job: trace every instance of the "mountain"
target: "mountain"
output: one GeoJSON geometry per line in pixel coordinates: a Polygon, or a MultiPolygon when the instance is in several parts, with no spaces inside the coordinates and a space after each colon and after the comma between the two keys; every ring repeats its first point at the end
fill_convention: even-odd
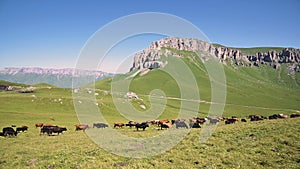
{"type": "Polygon", "coordinates": [[[152,45],[147,48],[134,56],[134,63],[130,70],[139,69],[149,69],[163,67],[166,63],[161,60],[161,55],[171,55],[177,57],[182,57],[172,50],[187,51],[195,52],[198,51],[202,51],[212,55],[219,59],[221,63],[229,65],[243,66],[243,67],[247,66],[251,67],[254,66],[258,67],[262,65],[268,65],[278,70],[281,64],[287,64],[290,76],[294,76],[295,72],[300,72],[300,50],[292,48],[233,48],[227,47],[220,45],[214,45],[207,42],[195,39],[189,38],[165,38],[158,41],[152,43],[152,45]]]}
{"type": "Polygon", "coordinates": [[[30,85],[42,83],[46,83],[52,85],[65,88],[69,88],[72,87],[72,83],[73,73],[74,73],[78,76],[78,74],[80,74],[80,77],[76,77],[82,79],[75,84],[74,83],[74,87],[78,87],[91,82],[90,78],[91,79],[99,80],[108,77],[113,76],[113,74],[100,71],[96,71],[84,70],[79,73],[75,73],[79,70],[74,71],[76,70],[69,68],[62,69],[40,68],[22,68],[8,67],[10,68],[5,68],[2,70],[0,70],[0,79],[12,82],[21,83],[30,85]]]}
{"type": "MultiPolygon", "coordinates": [[[[167,98],[171,98],[166,105],[175,112],[180,108],[180,104],[176,103],[176,98],[181,98],[181,88],[177,81],[166,70],[174,70],[175,75],[183,78],[186,76],[176,64],[176,60],[182,61],[188,66],[196,80],[201,101],[199,113],[205,115],[209,110],[211,104],[212,94],[211,80],[219,80],[210,78],[206,69],[205,62],[209,62],[210,55],[218,59],[219,63],[224,69],[226,80],[226,104],[224,113],[227,117],[236,113],[243,114],[243,112],[264,113],[270,114],[275,112],[282,113],[299,111],[300,99],[299,101],[300,89],[299,54],[299,49],[287,48],[267,48],[237,49],[221,46],[215,46],[208,43],[194,39],[171,38],[167,38],[153,43],[147,48],[141,52],[136,54],[130,72],[124,75],[119,75],[96,82],[96,89],[106,90],[110,91],[113,85],[115,90],[119,86],[130,84],[128,90],[136,93],[140,96],[147,96],[157,89],[161,90],[167,98]],[[197,54],[197,50],[206,51],[201,53],[197,54]],[[266,49],[272,50],[266,52],[266,49]],[[244,54],[246,50],[248,54],[244,54]]],[[[145,97],[143,97],[145,107],[151,107],[150,101],[145,97]]],[[[190,89],[195,93],[194,87],[190,89]]],[[[125,91],[116,91],[120,93],[125,91]]],[[[190,85],[188,83],[183,85],[190,85]]]]}

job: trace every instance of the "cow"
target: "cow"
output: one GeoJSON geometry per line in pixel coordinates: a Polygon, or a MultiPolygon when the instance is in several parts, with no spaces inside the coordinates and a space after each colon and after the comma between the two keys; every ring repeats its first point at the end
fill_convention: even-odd
{"type": "Polygon", "coordinates": [[[288,118],[288,115],[282,114],[278,114],[278,117],[281,118],[288,118]]]}
{"type": "Polygon", "coordinates": [[[190,119],[189,120],[189,121],[195,123],[196,122],[200,124],[204,124],[207,120],[207,118],[203,118],[198,117],[190,119]]]}
{"type": "Polygon", "coordinates": [[[52,134],[51,127],[43,126],[42,128],[41,126],[40,135],[43,134],[47,133],[49,136],[52,134]]]}
{"type": "Polygon", "coordinates": [[[189,124],[190,128],[201,128],[200,123],[196,122],[190,122],[189,124]]]}
{"type": "Polygon", "coordinates": [[[249,115],[250,121],[260,121],[265,119],[261,117],[262,116],[256,115],[249,115]]]}
{"type": "Polygon", "coordinates": [[[10,135],[11,136],[17,136],[18,132],[13,129],[12,127],[6,127],[2,129],[3,136],[5,136],[5,137],[10,135]]]}
{"type": "Polygon", "coordinates": [[[156,125],[161,126],[162,124],[166,124],[169,123],[169,120],[159,120],[158,124],[156,125]]]}
{"type": "Polygon", "coordinates": [[[237,121],[239,120],[236,118],[228,118],[225,122],[225,124],[233,124],[237,121]]]}
{"type": "Polygon", "coordinates": [[[95,127],[98,128],[106,128],[109,126],[107,124],[103,123],[94,123],[93,126],[94,129],[95,127]]]}
{"type": "Polygon", "coordinates": [[[219,118],[208,118],[208,119],[210,123],[208,124],[212,125],[215,125],[220,121],[219,118]]]}
{"type": "Polygon", "coordinates": [[[67,128],[66,127],[62,127],[54,126],[56,127],[52,127],[52,131],[53,133],[57,133],[59,135],[61,133],[63,133],[63,131],[67,131],[67,128]]]}
{"type": "Polygon", "coordinates": [[[204,118],[197,117],[196,120],[199,124],[203,125],[206,121],[208,119],[204,118]]]}
{"type": "Polygon", "coordinates": [[[135,126],[138,132],[139,127],[140,128],[144,129],[142,130],[144,131],[148,126],[149,128],[149,126],[147,122],[143,122],[141,123],[137,123],[135,126]]]}
{"type": "Polygon", "coordinates": [[[241,118],[241,122],[247,122],[247,120],[243,118],[242,120],[241,118]]]}
{"type": "Polygon", "coordinates": [[[161,130],[164,128],[172,128],[172,125],[168,123],[160,123],[161,130]]]}
{"type": "Polygon", "coordinates": [[[294,113],[290,115],[290,118],[295,118],[300,117],[300,113],[296,113],[298,114],[294,113]]]}
{"type": "Polygon", "coordinates": [[[151,123],[152,125],[156,124],[157,126],[159,124],[159,120],[148,120],[147,123],[151,123]]]}
{"type": "Polygon", "coordinates": [[[120,122],[115,122],[114,124],[114,128],[116,127],[123,128],[121,127],[125,126],[125,124],[120,122]]]}
{"type": "Polygon", "coordinates": [[[90,128],[90,126],[86,124],[78,124],[80,125],[75,125],[75,131],[81,130],[85,131],[86,129],[90,128]]]}
{"type": "Polygon", "coordinates": [[[21,132],[22,131],[23,132],[28,130],[28,126],[20,126],[22,127],[17,127],[16,130],[17,132],[21,132]]]}
{"type": "Polygon", "coordinates": [[[133,126],[137,126],[135,125],[139,123],[133,121],[129,121],[126,125],[125,123],[125,126],[129,126],[131,128],[133,126]]]}
{"type": "Polygon", "coordinates": [[[36,123],[35,125],[36,129],[38,127],[42,127],[43,125],[43,123],[36,123]]]}
{"type": "Polygon", "coordinates": [[[276,114],[274,114],[268,117],[270,120],[273,119],[278,119],[280,117],[276,114]]]}
{"type": "Polygon", "coordinates": [[[179,120],[175,120],[173,123],[173,125],[174,123],[177,129],[180,128],[188,128],[187,123],[186,125],[185,120],[177,119],[179,120]]]}
{"type": "Polygon", "coordinates": [[[57,135],[58,135],[64,131],[67,131],[67,128],[63,127],[53,126],[44,126],[41,128],[40,135],[46,133],[48,134],[48,136],[52,135],[52,133],[57,133],[57,135]]]}
{"type": "Polygon", "coordinates": [[[174,122],[185,122],[185,119],[175,119],[171,120],[171,123],[172,125],[176,123],[174,122]]]}
{"type": "Polygon", "coordinates": [[[43,124],[43,126],[50,127],[54,127],[56,125],[50,124],[43,124]]]}

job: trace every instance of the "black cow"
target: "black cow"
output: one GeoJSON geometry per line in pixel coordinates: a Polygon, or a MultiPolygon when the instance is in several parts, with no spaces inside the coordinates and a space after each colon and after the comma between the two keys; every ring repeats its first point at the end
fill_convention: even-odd
{"type": "Polygon", "coordinates": [[[43,134],[47,133],[49,136],[52,134],[52,129],[51,128],[53,127],[49,126],[43,126],[40,131],[40,135],[43,134]]]}
{"type": "Polygon", "coordinates": [[[93,126],[94,129],[95,127],[98,128],[106,128],[109,126],[107,124],[101,123],[94,123],[93,126]]]}
{"type": "Polygon", "coordinates": [[[256,115],[249,115],[250,121],[260,121],[264,119],[265,118],[260,117],[262,116],[256,115]]]}
{"type": "Polygon", "coordinates": [[[237,118],[230,118],[226,120],[225,123],[226,124],[234,124],[237,120],[237,118]]]}
{"type": "Polygon", "coordinates": [[[142,122],[141,124],[137,123],[135,126],[138,132],[139,127],[140,128],[144,129],[143,130],[144,132],[145,128],[149,127],[150,126],[146,123],[148,122],[142,122]]]}
{"type": "Polygon", "coordinates": [[[67,131],[67,128],[63,127],[53,127],[52,130],[53,133],[57,133],[59,135],[61,133],[63,133],[63,131],[67,131]]]}
{"type": "Polygon", "coordinates": [[[280,117],[276,114],[274,114],[270,116],[269,117],[270,121],[272,119],[278,119],[280,117]]]}
{"type": "Polygon", "coordinates": [[[196,122],[190,122],[190,128],[201,128],[200,123],[196,122]]]}
{"type": "Polygon", "coordinates": [[[67,130],[65,127],[51,126],[44,126],[41,128],[40,135],[46,133],[48,134],[48,136],[52,135],[52,133],[57,133],[58,135],[64,131],[68,131],[67,130]]]}
{"type": "Polygon", "coordinates": [[[126,125],[125,123],[125,126],[129,126],[131,128],[133,126],[137,126],[135,125],[139,123],[133,121],[129,121],[126,125]]]}
{"type": "Polygon", "coordinates": [[[21,132],[22,131],[23,132],[28,130],[28,126],[20,126],[22,127],[17,127],[16,130],[17,132],[21,132]]]}
{"type": "Polygon", "coordinates": [[[290,118],[295,118],[300,117],[300,113],[296,113],[298,114],[294,113],[290,115],[290,118]]]}
{"type": "Polygon", "coordinates": [[[176,128],[188,128],[187,124],[183,121],[177,120],[174,122],[176,126],[176,128]]]}
{"type": "Polygon", "coordinates": [[[172,125],[168,123],[163,123],[165,122],[161,123],[160,124],[161,130],[164,128],[169,129],[167,128],[172,128],[172,125]]]}
{"type": "Polygon", "coordinates": [[[2,129],[3,136],[10,136],[8,135],[13,136],[17,136],[18,132],[17,132],[11,127],[6,127],[2,129]]]}
{"type": "Polygon", "coordinates": [[[241,118],[241,122],[247,122],[247,120],[243,118],[242,120],[241,118]]]}

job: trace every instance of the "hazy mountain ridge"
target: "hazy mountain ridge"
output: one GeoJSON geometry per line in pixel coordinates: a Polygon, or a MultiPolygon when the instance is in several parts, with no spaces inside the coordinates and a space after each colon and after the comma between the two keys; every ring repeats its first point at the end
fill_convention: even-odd
{"type": "Polygon", "coordinates": [[[25,68],[27,67],[19,68],[13,67],[10,67],[6,68],[2,69],[4,70],[0,70],[0,79],[12,82],[21,83],[27,84],[30,85],[41,83],[45,83],[56,86],[65,88],[69,88],[72,87],[72,81],[73,77],[79,77],[83,80],[76,82],[78,83],[74,84],[74,87],[78,87],[87,83],[90,83],[92,79],[96,80],[100,80],[104,78],[114,76],[112,75],[114,74],[101,71],[82,70],[78,70],[70,68],[59,69],[47,68],[25,68]]]}

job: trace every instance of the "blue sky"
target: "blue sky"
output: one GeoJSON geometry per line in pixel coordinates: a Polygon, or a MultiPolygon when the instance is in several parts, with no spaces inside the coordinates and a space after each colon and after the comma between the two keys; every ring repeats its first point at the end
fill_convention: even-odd
{"type": "MultiPolygon", "coordinates": [[[[7,67],[46,67],[55,68],[74,67],[79,53],[85,43],[98,29],[112,21],[126,15],[142,12],[159,12],[172,14],[185,19],[191,22],[204,32],[211,42],[219,43],[228,46],[241,47],[274,46],[293,47],[300,48],[300,1],[296,0],[275,1],[260,0],[242,1],[238,0],[218,1],[179,0],[165,1],[157,0],[145,1],[137,0],[83,1],[71,0],[73,1],[47,0],[43,1],[37,0],[18,1],[12,0],[0,0],[0,55],[1,57],[0,68],[7,67]]],[[[132,42],[129,44],[139,49],[149,46],[151,42],[162,37],[159,36],[146,36],[132,42]]],[[[109,66],[102,68],[106,71],[113,71],[110,64],[106,64],[109,66]]],[[[123,53],[121,47],[117,53],[123,53]]]]}

